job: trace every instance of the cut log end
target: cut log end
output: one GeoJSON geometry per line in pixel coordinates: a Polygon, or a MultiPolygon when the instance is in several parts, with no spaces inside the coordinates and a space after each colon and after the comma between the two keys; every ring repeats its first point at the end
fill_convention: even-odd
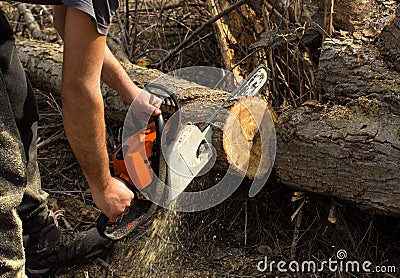
{"type": "Polygon", "coordinates": [[[262,99],[257,97],[245,97],[238,101],[230,110],[224,127],[223,140],[224,150],[229,163],[235,170],[251,179],[264,177],[270,169],[273,163],[275,147],[275,135],[274,124],[268,108],[269,104],[262,99]]]}

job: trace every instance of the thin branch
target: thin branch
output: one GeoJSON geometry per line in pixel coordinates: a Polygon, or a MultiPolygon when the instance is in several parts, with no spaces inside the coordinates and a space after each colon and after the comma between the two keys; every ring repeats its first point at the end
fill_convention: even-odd
{"type": "Polygon", "coordinates": [[[182,42],[174,49],[160,62],[152,65],[152,66],[156,68],[160,68],[161,67],[175,56],[189,41],[199,34],[208,27],[210,26],[218,20],[232,11],[240,7],[248,2],[250,0],[241,0],[236,3],[230,6],[226,9],[221,12],[217,15],[206,22],[195,31],[191,34],[182,42]]]}
{"type": "Polygon", "coordinates": [[[282,21],[285,25],[289,25],[290,22],[285,18],[284,17],[283,15],[279,13],[280,12],[276,10],[275,7],[270,4],[266,1],[264,2],[266,3],[264,3],[268,10],[270,10],[270,12],[274,14],[279,18],[280,18],[281,22],[282,24],[282,21]]]}

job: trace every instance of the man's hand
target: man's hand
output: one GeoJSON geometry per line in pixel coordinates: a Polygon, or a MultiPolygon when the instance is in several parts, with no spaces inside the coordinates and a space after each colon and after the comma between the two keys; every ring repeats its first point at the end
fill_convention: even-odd
{"type": "Polygon", "coordinates": [[[146,121],[147,122],[150,117],[153,116],[158,116],[161,112],[162,111],[158,108],[161,106],[162,100],[159,98],[150,93],[145,90],[141,89],[139,89],[137,96],[136,96],[131,104],[131,109],[135,116],[142,120],[146,121]]]}
{"type": "Polygon", "coordinates": [[[98,208],[108,217],[110,221],[115,222],[120,215],[124,212],[127,207],[129,207],[134,197],[134,195],[132,191],[128,189],[124,182],[116,178],[111,178],[109,184],[102,186],[98,186],[92,187],[92,196],[95,203],[98,208]],[[96,189],[103,188],[100,190],[96,189]]]}

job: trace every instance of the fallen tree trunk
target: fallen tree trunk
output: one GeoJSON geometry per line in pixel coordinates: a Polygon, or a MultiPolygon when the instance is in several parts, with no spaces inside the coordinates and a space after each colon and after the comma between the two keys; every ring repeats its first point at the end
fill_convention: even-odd
{"type": "MultiPolygon", "coordinates": [[[[48,92],[61,93],[62,52],[62,45],[54,44],[38,41],[21,39],[17,41],[17,47],[19,52],[19,56],[29,76],[31,81],[36,88],[40,88],[48,92]]],[[[127,109],[126,105],[122,102],[121,98],[117,97],[117,93],[106,85],[102,85],[102,91],[106,108],[106,115],[113,120],[119,123],[123,123],[127,109]]],[[[124,67],[138,86],[142,86],[160,76],[162,73],[156,70],[147,69],[125,62],[121,62],[124,67]]]]}
{"type": "Polygon", "coordinates": [[[279,125],[277,155],[275,164],[277,172],[283,183],[294,187],[348,200],[368,209],[389,214],[400,214],[400,174],[399,170],[400,160],[400,74],[389,70],[372,49],[351,40],[343,41],[332,39],[323,44],[319,68],[317,72],[317,89],[330,101],[326,105],[310,102],[296,110],[287,112],[281,116],[279,125]]]}
{"type": "MultiPolygon", "coordinates": [[[[399,140],[400,128],[400,95],[398,91],[400,79],[399,74],[389,71],[373,52],[351,41],[328,40],[324,43],[317,78],[317,83],[320,93],[330,100],[329,104],[321,105],[315,102],[308,102],[299,108],[283,113],[277,126],[277,154],[275,164],[276,172],[283,183],[298,189],[302,189],[348,200],[375,211],[391,214],[400,214],[400,176],[398,169],[400,162],[400,144],[399,140]]],[[[18,45],[24,65],[31,73],[31,77],[36,86],[59,91],[61,64],[60,49],[43,44],[36,45],[32,42],[20,41],[18,45]]],[[[227,93],[204,89],[182,90],[178,96],[187,111],[194,111],[193,117],[202,112],[209,104],[220,105],[227,93]]],[[[124,119],[126,106],[115,96],[115,92],[104,87],[103,92],[105,96],[107,114],[116,121],[124,119]]],[[[149,82],[160,76],[161,72],[151,70],[128,64],[124,65],[135,81],[139,84],[149,82]]],[[[215,132],[213,140],[219,155],[218,165],[225,169],[228,164],[223,152],[221,133],[215,132]]]]}
{"type": "MultiPolygon", "coordinates": [[[[142,86],[155,80],[158,83],[164,85],[174,92],[182,105],[182,110],[183,122],[201,123],[207,120],[211,116],[215,109],[223,103],[229,93],[225,91],[212,89],[178,77],[169,75],[165,75],[160,71],[143,68],[132,64],[122,62],[122,64],[132,79],[137,85],[142,86]]],[[[37,42],[30,40],[20,40],[17,45],[20,58],[29,75],[31,81],[34,87],[54,93],[61,93],[62,50],[62,46],[56,46],[43,42],[37,42]]],[[[102,92],[105,103],[105,108],[106,116],[111,119],[113,123],[122,127],[124,122],[128,106],[124,104],[116,92],[103,83],[102,88],[102,92]]],[[[213,130],[213,143],[218,155],[215,169],[220,170],[226,170],[230,164],[224,151],[223,143],[222,128],[215,127],[213,130]]],[[[257,161],[261,154],[260,144],[257,139],[259,135],[253,131],[242,143],[244,152],[249,152],[252,161],[257,161]],[[253,147],[252,141],[256,142],[253,147]],[[249,151],[253,148],[252,152],[249,151]]],[[[199,67],[184,72],[195,79],[202,76],[211,77],[215,79],[221,71],[220,69],[213,69],[217,72],[211,73],[209,68],[205,68],[205,72],[203,76],[199,67]]],[[[259,119],[256,119],[259,124],[262,120],[263,113],[268,113],[268,107],[266,103],[257,107],[259,119]]],[[[227,115],[227,110],[223,110],[220,114],[217,120],[223,124],[227,115]]],[[[253,179],[257,169],[257,164],[255,169],[249,169],[247,176],[253,179]]],[[[252,122],[246,121],[245,125],[249,125],[254,124],[255,120],[252,122]]],[[[226,106],[232,106],[236,100],[234,100],[226,106]]],[[[241,115],[236,115],[239,120],[241,115]]],[[[228,81],[228,86],[232,86],[228,81]]],[[[238,171],[240,166],[237,166],[238,171]]]]}

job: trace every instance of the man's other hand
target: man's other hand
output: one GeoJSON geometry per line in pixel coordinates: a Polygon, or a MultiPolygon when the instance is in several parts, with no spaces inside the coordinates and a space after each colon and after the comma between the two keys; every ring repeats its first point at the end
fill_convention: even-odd
{"type": "Polygon", "coordinates": [[[111,178],[107,185],[100,186],[92,188],[102,188],[102,190],[96,191],[92,191],[92,196],[95,203],[98,208],[108,217],[111,222],[116,222],[118,217],[129,207],[134,197],[134,195],[132,191],[128,189],[124,182],[117,178],[111,178]]]}

